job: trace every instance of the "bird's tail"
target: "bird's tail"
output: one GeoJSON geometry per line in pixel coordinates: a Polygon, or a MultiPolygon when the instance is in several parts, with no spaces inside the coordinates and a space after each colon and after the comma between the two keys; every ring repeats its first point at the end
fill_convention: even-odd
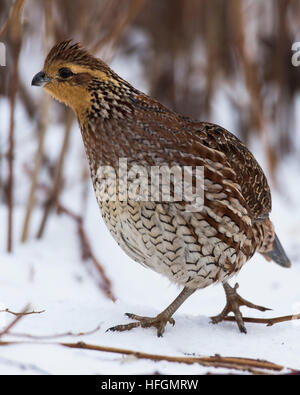
{"type": "Polygon", "coordinates": [[[276,234],[275,233],[275,238],[273,244],[273,249],[270,251],[264,254],[265,255],[273,261],[280,265],[280,266],[288,268],[291,267],[291,263],[284,250],[276,234]]]}

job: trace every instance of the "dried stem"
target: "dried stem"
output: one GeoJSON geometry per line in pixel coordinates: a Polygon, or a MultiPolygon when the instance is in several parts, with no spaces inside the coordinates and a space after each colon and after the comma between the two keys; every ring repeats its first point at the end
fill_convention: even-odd
{"type": "Polygon", "coordinates": [[[0,332],[0,337],[8,333],[11,329],[13,327],[17,324],[19,320],[23,318],[27,313],[30,306],[28,305],[26,305],[24,309],[23,309],[21,313],[18,313],[18,314],[14,320],[6,327],[0,332]]]}
{"type": "MultiPolygon", "coordinates": [[[[9,169],[7,187],[7,193],[8,215],[7,240],[7,251],[12,253],[12,245],[13,223],[13,198],[14,176],[14,140],[14,129],[15,125],[14,118],[15,108],[15,104],[17,88],[17,67],[15,64],[11,83],[10,102],[10,116],[9,137],[8,166],[9,169]]],[[[17,60],[15,57],[15,61],[17,60]]]]}
{"type": "Polygon", "coordinates": [[[18,72],[19,58],[21,47],[21,16],[24,0],[17,0],[15,3],[11,13],[7,27],[10,40],[13,60],[12,72],[10,76],[10,90],[9,94],[10,104],[10,115],[9,138],[8,163],[8,171],[7,194],[8,216],[7,241],[7,251],[12,253],[13,220],[13,205],[14,199],[13,195],[14,181],[14,151],[15,143],[14,138],[15,122],[14,118],[15,112],[16,97],[18,89],[18,72]]]}
{"type": "MultiPolygon", "coordinates": [[[[265,324],[268,326],[272,326],[275,324],[290,321],[296,320],[300,320],[300,314],[293,314],[295,315],[290,315],[272,318],[257,318],[243,317],[244,322],[252,323],[265,324]]],[[[224,318],[225,321],[236,322],[235,317],[231,316],[228,316],[224,318]]]]}
{"type": "Polygon", "coordinates": [[[63,333],[51,335],[35,335],[23,333],[16,333],[8,332],[7,335],[14,337],[28,338],[34,340],[45,340],[63,337],[76,337],[87,336],[96,333],[101,328],[99,324],[95,329],[89,331],[76,333],[71,332],[71,331],[63,333]]]}
{"type": "MultiPolygon", "coordinates": [[[[202,357],[172,356],[146,353],[132,350],[112,347],[89,344],[83,342],[73,343],[64,342],[60,343],[37,343],[21,341],[18,342],[14,341],[1,341],[0,346],[16,345],[21,344],[43,344],[60,345],[68,348],[90,350],[100,352],[105,352],[124,355],[132,356],[138,359],[143,359],[155,361],[166,361],[171,363],[198,364],[205,367],[224,368],[241,371],[247,371],[256,374],[265,374],[268,372],[280,372],[286,367],[270,362],[256,359],[229,357],[223,357],[218,355],[212,356],[202,357]]],[[[290,368],[291,373],[295,371],[290,368]]]]}
{"type": "Polygon", "coordinates": [[[126,28],[132,21],[136,16],[140,10],[145,0],[133,0],[130,5],[128,12],[116,23],[113,26],[112,30],[110,31],[93,46],[91,50],[94,53],[96,53],[106,45],[112,42],[116,45],[117,41],[120,37],[126,28]]]}
{"type": "Polygon", "coordinates": [[[273,181],[275,181],[275,169],[276,160],[274,160],[274,153],[266,134],[266,117],[264,109],[264,101],[261,92],[261,85],[259,79],[259,71],[255,62],[250,57],[247,49],[245,27],[245,20],[242,8],[243,4],[240,0],[232,0],[231,4],[232,6],[232,12],[235,30],[235,42],[244,73],[246,82],[246,86],[249,92],[250,100],[251,117],[254,130],[258,131],[260,135],[262,143],[263,144],[269,168],[273,181]]]}
{"type": "Polygon", "coordinates": [[[30,119],[33,119],[35,115],[36,111],[36,106],[32,98],[27,89],[26,85],[20,80],[19,79],[18,92],[20,99],[23,104],[27,114],[30,119]]]}
{"type": "MultiPolygon", "coordinates": [[[[47,95],[43,95],[42,100],[41,109],[41,113],[37,127],[36,135],[38,136],[38,145],[35,157],[34,168],[31,177],[31,185],[29,195],[27,200],[26,209],[23,226],[21,237],[21,241],[24,242],[28,239],[31,216],[35,205],[36,191],[38,184],[38,178],[41,168],[44,150],[44,144],[46,133],[48,126],[48,115],[50,107],[50,97],[47,95]]],[[[52,44],[54,33],[54,25],[52,13],[52,6],[50,0],[45,0],[44,4],[45,24],[45,35],[47,39],[47,43],[45,42],[46,53],[49,50],[52,44]]]]}
{"type": "Polygon", "coordinates": [[[8,308],[6,309],[0,310],[0,313],[4,312],[17,316],[23,315],[23,316],[25,315],[40,314],[44,312],[45,312],[45,310],[37,311],[33,311],[27,312],[29,311],[23,312],[25,311],[21,312],[14,312],[8,309],[8,308]]]}
{"type": "Polygon", "coordinates": [[[27,240],[28,236],[31,217],[35,204],[35,200],[38,183],[38,176],[40,172],[43,154],[44,143],[48,124],[48,115],[50,102],[50,98],[47,96],[43,96],[42,100],[41,111],[41,120],[38,124],[37,128],[38,144],[34,162],[34,168],[31,177],[31,185],[29,195],[27,200],[25,217],[24,220],[22,233],[21,237],[21,241],[24,242],[27,240]]]}
{"type": "MultiPolygon", "coordinates": [[[[100,276],[102,281],[98,283],[99,287],[105,294],[108,298],[114,302],[117,301],[112,291],[112,286],[111,282],[107,276],[103,267],[99,261],[96,257],[93,251],[87,235],[84,229],[83,222],[83,218],[70,210],[63,205],[59,201],[57,204],[57,209],[58,213],[63,213],[67,215],[76,222],[77,226],[77,231],[79,238],[81,249],[81,256],[83,261],[89,260],[92,262],[94,267],[100,276]]],[[[49,193],[49,188],[45,185],[39,184],[38,187],[43,190],[49,193]]],[[[31,174],[30,170],[26,168],[27,174],[31,174]]]]}
{"type": "Polygon", "coordinates": [[[117,301],[114,295],[113,295],[111,282],[107,276],[104,269],[95,255],[92,250],[92,248],[87,235],[84,229],[83,225],[83,221],[82,217],[77,215],[70,210],[59,203],[58,206],[58,211],[67,215],[75,221],[77,225],[77,229],[80,242],[81,248],[82,257],[83,261],[90,260],[102,279],[102,281],[98,284],[100,288],[105,294],[107,297],[113,301],[117,301]]]}
{"type": "Polygon", "coordinates": [[[21,13],[24,3],[25,0],[16,0],[12,7],[8,17],[0,30],[0,40],[1,40],[8,30],[12,21],[13,24],[18,18],[18,17],[21,13]]]}
{"type": "Polygon", "coordinates": [[[138,359],[147,359],[157,361],[164,361],[191,364],[197,363],[203,366],[207,366],[229,368],[240,370],[250,370],[254,368],[265,369],[269,370],[280,371],[284,369],[284,367],[270,362],[245,358],[223,357],[218,355],[205,357],[193,357],[171,356],[152,354],[125,349],[94,345],[80,342],[78,343],[60,343],[64,346],[72,348],[78,348],[103,352],[109,352],[119,354],[135,356],[138,359]]]}
{"type": "Polygon", "coordinates": [[[64,139],[58,161],[56,166],[54,178],[52,188],[45,205],[44,213],[42,219],[39,229],[37,233],[37,238],[41,238],[44,232],[47,221],[52,208],[57,202],[58,198],[61,188],[63,176],[63,172],[64,166],[65,156],[69,146],[70,135],[74,118],[73,114],[70,111],[66,110],[65,132],[64,139]]]}
{"type": "Polygon", "coordinates": [[[232,4],[232,12],[233,20],[235,23],[235,37],[234,37],[237,50],[238,50],[243,69],[245,76],[247,89],[248,89],[251,101],[251,114],[255,128],[261,133],[265,132],[264,131],[264,126],[263,103],[262,98],[260,92],[258,73],[254,62],[250,58],[247,48],[246,40],[245,23],[243,9],[242,11],[243,3],[239,0],[233,0],[231,4],[232,4]]]}

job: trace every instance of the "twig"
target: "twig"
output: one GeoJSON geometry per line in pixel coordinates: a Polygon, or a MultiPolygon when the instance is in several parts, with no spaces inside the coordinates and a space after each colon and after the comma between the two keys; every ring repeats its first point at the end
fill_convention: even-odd
{"type": "Polygon", "coordinates": [[[77,215],[70,210],[59,203],[58,206],[58,211],[67,215],[75,221],[77,225],[77,229],[80,242],[81,246],[82,257],[83,261],[90,259],[97,271],[100,275],[103,281],[99,285],[99,286],[106,296],[113,301],[117,301],[114,295],[113,295],[111,282],[107,276],[102,266],[94,254],[90,243],[86,233],[83,226],[83,221],[82,217],[77,215]]]}
{"type": "MultiPolygon", "coordinates": [[[[19,59],[21,47],[21,16],[24,0],[17,0],[13,8],[7,23],[8,31],[11,44],[11,51],[13,55],[13,65],[12,72],[10,76],[10,89],[9,93],[10,105],[10,114],[9,137],[8,166],[7,198],[8,212],[7,239],[7,251],[12,252],[13,222],[13,214],[14,198],[13,194],[14,186],[14,153],[15,141],[14,137],[15,131],[15,119],[14,121],[16,98],[18,87],[18,81],[19,77],[18,72],[19,59]]],[[[2,33],[6,31],[6,26],[2,32],[2,33]]]]}
{"type": "Polygon", "coordinates": [[[41,314],[41,313],[45,312],[45,310],[37,311],[33,311],[29,312],[25,311],[21,312],[14,312],[10,310],[7,308],[8,309],[0,310],[0,313],[4,312],[17,316],[21,316],[35,314],[41,314]]]}
{"type": "Polygon", "coordinates": [[[16,19],[17,15],[20,13],[23,6],[25,0],[16,0],[13,6],[9,15],[4,24],[0,30],[0,41],[2,38],[6,33],[10,25],[10,22],[16,19]]]}
{"type": "MultiPolygon", "coordinates": [[[[92,248],[87,235],[84,229],[83,225],[83,221],[82,217],[76,214],[69,209],[64,206],[60,203],[57,203],[57,209],[58,213],[63,213],[67,215],[75,221],[77,225],[77,232],[79,237],[81,249],[81,256],[84,261],[90,259],[98,273],[99,273],[102,279],[102,282],[98,284],[100,288],[105,294],[106,296],[114,302],[116,301],[116,297],[114,295],[112,291],[112,286],[111,282],[107,276],[104,269],[99,261],[96,257],[92,250],[92,248]]],[[[49,193],[49,186],[39,183],[38,187],[49,193]]],[[[26,168],[25,167],[25,171],[30,175],[30,169],[26,168]]]]}
{"type": "Polygon", "coordinates": [[[190,364],[197,363],[204,366],[225,367],[230,367],[235,366],[247,370],[250,368],[257,368],[277,371],[281,371],[284,367],[270,362],[245,358],[227,357],[223,357],[218,355],[205,357],[193,357],[171,356],[152,354],[125,349],[88,344],[81,342],[77,343],[60,343],[64,346],[72,348],[77,348],[97,351],[114,353],[126,355],[131,355],[139,359],[148,359],[156,361],[164,361],[190,364]]]}
{"type": "Polygon", "coordinates": [[[74,118],[72,113],[68,110],[66,110],[65,125],[65,134],[58,161],[55,169],[55,173],[52,188],[49,195],[45,205],[45,209],[39,229],[37,233],[37,238],[41,238],[44,232],[47,221],[52,208],[57,202],[61,188],[63,176],[63,172],[64,166],[65,156],[68,149],[71,131],[74,118]]]}
{"type": "MultiPolygon", "coordinates": [[[[152,354],[126,349],[88,344],[83,342],[73,343],[68,343],[64,342],[60,343],[41,343],[21,341],[0,341],[0,346],[16,345],[21,344],[43,344],[60,345],[68,348],[90,350],[101,352],[105,352],[124,355],[129,355],[139,359],[143,359],[155,361],[166,361],[172,363],[197,364],[207,367],[222,368],[232,369],[242,371],[246,371],[257,374],[264,374],[271,371],[276,372],[280,372],[286,367],[266,361],[256,359],[229,357],[224,357],[217,355],[213,356],[199,357],[171,356],[166,355],[152,354]]],[[[295,371],[290,368],[291,373],[295,371]]]]}
{"type": "Polygon", "coordinates": [[[87,336],[96,333],[101,327],[99,324],[95,329],[85,332],[74,333],[70,331],[68,332],[58,334],[50,335],[35,335],[23,333],[14,333],[10,332],[6,334],[13,337],[20,337],[27,338],[35,340],[41,340],[52,339],[62,337],[76,337],[87,336]]]}
{"type": "Polygon", "coordinates": [[[25,109],[27,114],[30,119],[32,119],[35,117],[36,111],[36,107],[34,102],[24,82],[20,80],[19,79],[18,93],[20,97],[21,101],[24,105],[24,109],[25,109]]]}
{"type": "Polygon", "coordinates": [[[34,168],[31,177],[31,185],[26,205],[26,210],[24,220],[22,233],[21,237],[21,241],[24,242],[27,240],[28,236],[31,217],[33,209],[35,204],[36,196],[36,192],[38,180],[38,176],[41,169],[41,165],[42,161],[44,144],[48,123],[48,115],[50,102],[48,96],[43,96],[42,100],[41,111],[41,120],[37,126],[38,145],[34,161],[34,168]]]}
{"type": "MultiPolygon", "coordinates": [[[[267,324],[267,326],[272,326],[275,324],[285,322],[287,321],[300,320],[300,314],[293,314],[295,315],[290,315],[278,317],[270,318],[257,318],[243,317],[244,322],[253,323],[263,324],[267,324]]],[[[228,316],[224,318],[224,322],[225,321],[235,322],[236,321],[234,316],[228,316]]]]}
{"type": "MultiPolygon", "coordinates": [[[[50,98],[47,94],[42,96],[41,110],[39,120],[37,127],[38,145],[34,160],[34,165],[31,177],[31,185],[26,205],[26,209],[21,237],[21,241],[25,242],[28,237],[32,213],[36,202],[36,192],[39,174],[41,170],[42,161],[44,153],[44,143],[49,121],[48,117],[50,106],[50,98]]],[[[53,44],[54,32],[55,31],[52,12],[52,3],[48,0],[44,0],[45,27],[44,46],[47,53],[53,44]]],[[[23,97],[26,92],[23,88],[23,97]]],[[[26,101],[23,101],[26,108],[26,101]]],[[[21,84],[20,88],[22,88],[21,84]]]]}
{"type": "Polygon", "coordinates": [[[236,47],[239,54],[245,77],[246,87],[249,93],[250,99],[250,108],[253,127],[259,132],[267,159],[269,168],[273,181],[275,181],[276,160],[273,159],[274,153],[272,147],[269,142],[268,136],[266,134],[267,130],[265,126],[267,121],[264,106],[263,98],[261,92],[261,88],[259,80],[259,71],[257,65],[250,57],[247,49],[245,26],[246,24],[243,9],[243,3],[239,0],[233,0],[231,3],[231,10],[233,18],[235,35],[232,37],[235,41],[236,47]]]}
{"type": "Polygon", "coordinates": [[[133,0],[130,5],[128,12],[125,16],[123,16],[119,22],[114,24],[113,29],[110,31],[94,45],[91,49],[92,53],[96,53],[106,45],[112,41],[116,46],[117,39],[118,40],[126,28],[132,21],[136,16],[140,10],[145,0],[133,0]]]}
{"type": "MultiPolygon", "coordinates": [[[[13,195],[14,181],[14,148],[15,144],[14,137],[14,128],[15,124],[14,120],[15,106],[17,87],[17,67],[15,64],[11,79],[10,98],[10,115],[9,138],[8,166],[9,170],[8,174],[7,191],[8,217],[7,234],[7,251],[12,253],[12,246],[13,224],[13,211],[14,199],[13,195]]],[[[15,61],[19,62],[18,61],[18,55],[16,55],[15,61]]]]}
{"type": "Polygon", "coordinates": [[[16,325],[19,320],[25,316],[29,308],[29,304],[25,306],[25,307],[22,311],[22,312],[18,314],[14,320],[6,327],[0,332],[0,337],[6,334],[10,331],[10,329],[16,325]]]}

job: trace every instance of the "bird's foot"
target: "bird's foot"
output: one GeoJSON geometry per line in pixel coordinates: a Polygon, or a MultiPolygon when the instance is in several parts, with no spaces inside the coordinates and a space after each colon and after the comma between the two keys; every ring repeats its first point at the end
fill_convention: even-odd
{"type": "Polygon", "coordinates": [[[124,314],[131,319],[136,320],[135,322],[128,324],[123,324],[112,327],[106,331],[127,331],[137,327],[147,328],[151,327],[155,327],[157,330],[157,336],[161,338],[164,332],[165,327],[168,322],[174,326],[175,320],[167,315],[165,312],[159,314],[155,317],[145,317],[129,313],[124,314]]]}
{"type": "Polygon", "coordinates": [[[234,289],[227,283],[223,285],[225,290],[227,301],[226,305],[222,312],[218,315],[210,318],[213,324],[218,323],[222,321],[227,317],[230,312],[233,312],[239,329],[243,333],[247,333],[243,319],[242,313],[240,311],[240,306],[246,306],[250,308],[258,310],[263,312],[271,309],[262,306],[256,305],[246,300],[240,296],[237,292],[238,287],[238,283],[235,284],[234,289]]]}

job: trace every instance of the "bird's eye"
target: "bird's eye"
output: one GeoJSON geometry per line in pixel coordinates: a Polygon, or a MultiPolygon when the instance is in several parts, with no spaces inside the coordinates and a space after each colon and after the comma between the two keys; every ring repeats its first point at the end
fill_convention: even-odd
{"type": "Polygon", "coordinates": [[[65,79],[73,75],[73,72],[68,68],[63,68],[59,69],[58,73],[60,77],[65,79]]]}

